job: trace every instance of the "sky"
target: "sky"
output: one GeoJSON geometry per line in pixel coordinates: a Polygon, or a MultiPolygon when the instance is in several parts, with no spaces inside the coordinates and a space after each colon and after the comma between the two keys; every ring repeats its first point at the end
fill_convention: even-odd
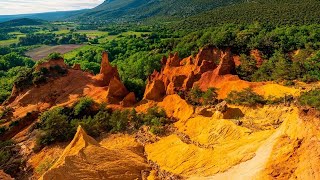
{"type": "Polygon", "coordinates": [[[32,13],[47,12],[61,11],[74,10],[84,9],[88,8],[92,8],[102,3],[105,0],[0,0],[0,15],[26,14],[32,13]]]}

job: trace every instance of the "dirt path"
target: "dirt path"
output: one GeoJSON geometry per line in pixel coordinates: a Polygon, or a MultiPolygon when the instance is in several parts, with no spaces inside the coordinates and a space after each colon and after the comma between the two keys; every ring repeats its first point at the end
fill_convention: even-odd
{"type": "MultiPolygon", "coordinates": [[[[221,180],[228,179],[235,179],[239,180],[244,179],[248,180],[249,179],[255,179],[256,175],[261,171],[263,170],[272,152],[272,150],[277,138],[281,136],[282,132],[280,127],[276,132],[267,139],[259,148],[256,152],[256,156],[250,160],[247,161],[239,164],[231,168],[225,172],[224,173],[220,173],[210,177],[205,178],[208,179],[213,180],[217,179],[221,180]]],[[[196,179],[198,178],[193,178],[196,179]]]]}

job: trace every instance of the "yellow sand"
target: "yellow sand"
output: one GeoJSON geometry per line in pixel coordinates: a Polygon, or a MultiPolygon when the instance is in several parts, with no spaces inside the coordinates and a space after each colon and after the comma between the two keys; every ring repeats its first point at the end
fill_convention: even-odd
{"type": "Polygon", "coordinates": [[[39,179],[62,179],[66,180],[71,179],[122,179],[132,179],[141,178],[141,171],[148,167],[143,157],[143,151],[142,147],[135,143],[132,137],[119,135],[120,140],[117,140],[117,137],[112,136],[110,143],[106,139],[100,144],[85,133],[83,129],[79,126],[77,133],[72,141],[64,151],[59,159],[48,172],[47,172],[39,179]],[[109,146],[111,141],[114,145],[109,146]]]}
{"type": "Polygon", "coordinates": [[[300,94],[300,90],[292,87],[283,86],[278,84],[265,84],[267,85],[258,86],[254,88],[254,91],[259,94],[267,98],[270,96],[277,97],[275,98],[283,97],[286,95],[299,96],[300,94]]]}
{"type": "Polygon", "coordinates": [[[180,96],[175,94],[176,95],[170,95],[165,97],[163,101],[158,104],[158,106],[163,108],[167,114],[168,117],[172,117],[181,120],[186,120],[190,118],[194,111],[193,107],[191,105],[187,104],[185,100],[181,99],[181,97],[180,96]]]}
{"type": "Polygon", "coordinates": [[[207,177],[215,178],[216,175],[222,179],[230,177],[236,178],[241,176],[241,174],[245,174],[249,177],[253,177],[264,169],[271,154],[274,141],[282,135],[284,127],[276,129],[271,125],[284,121],[289,121],[298,117],[297,109],[290,107],[274,107],[266,106],[262,108],[231,107],[238,108],[245,116],[237,120],[250,121],[254,123],[262,122],[262,127],[258,127],[258,131],[236,125],[231,119],[227,119],[211,118],[200,116],[175,123],[178,131],[189,136],[193,143],[189,144],[184,143],[177,135],[168,136],[153,144],[146,146],[146,151],[149,159],[155,162],[164,170],[186,177],[200,179],[207,177]],[[214,148],[206,148],[197,146],[197,143],[208,145],[214,148]],[[250,173],[247,172],[246,167],[251,167],[250,173]]]}

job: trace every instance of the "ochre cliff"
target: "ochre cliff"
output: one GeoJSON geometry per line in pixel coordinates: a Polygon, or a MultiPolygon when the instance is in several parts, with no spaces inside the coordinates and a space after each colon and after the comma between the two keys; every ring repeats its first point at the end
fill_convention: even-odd
{"type": "MultiPolygon", "coordinates": [[[[45,83],[41,84],[38,86],[33,86],[20,92],[13,90],[14,93],[10,99],[9,103],[5,104],[8,107],[13,108],[14,112],[13,113],[16,118],[25,116],[27,112],[36,111],[42,111],[53,106],[61,106],[70,105],[76,101],[81,97],[87,96],[98,102],[106,102],[110,104],[116,104],[120,105],[122,100],[130,93],[126,88],[121,81],[116,67],[112,67],[109,62],[107,52],[103,52],[103,56],[100,74],[95,76],[87,72],[80,70],[78,64],[73,68],[69,68],[63,61],[63,59],[51,60],[38,65],[35,69],[35,71],[39,71],[44,68],[48,69],[50,72],[50,68],[57,66],[66,70],[66,74],[57,78],[51,78],[45,83]]],[[[135,96],[131,93],[130,105],[132,105],[135,100],[131,97],[135,96]]],[[[125,104],[128,105],[128,97],[125,104]]]]}
{"type": "Polygon", "coordinates": [[[40,179],[46,180],[53,179],[62,179],[66,180],[70,179],[113,179],[126,180],[137,179],[141,177],[141,171],[147,168],[148,166],[144,160],[143,155],[143,147],[137,144],[132,137],[122,135],[117,137],[118,140],[122,138],[122,141],[112,141],[113,137],[111,137],[99,143],[95,140],[86,134],[84,130],[79,126],[77,132],[74,138],[64,151],[60,157],[55,163],[40,179]],[[113,143],[109,143],[110,140],[113,143]]]}
{"type": "MultiPolygon", "coordinates": [[[[204,91],[209,88],[213,87],[218,89],[218,94],[220,99],[226,98],[231,91],[240,91],[246,88],[252,88],[257,93],[266,97],[273,95],[277,97],[283,96],[286,94],[299,95],[298,91],[278,85],[272,82],[260,82],[258,83],[245,81],[239,78],[235,71],[236,63],[239,64],[237,55],[234,55],[230,49],[221,50],[213,47],[208,46],[200,50],[198,54],[194,57],[191,56],[184,59],[180,60],[177,53],[169,55],[169,58],[164,57],[161,61],[163,66],[160,72],[155,71],[149,76],[144,96],[144,99],[157,101],[161,101],[166,95],[177,94],[182,91],[188,91],[193,87],[197,86],[204,91]],[[270,88],[276,89],[276,93],[268,93],[270,88]]],[[[256,55],[257,65],[259,65],[259,61],[262,60],[258,51],[251,52],[256,55]]]]}

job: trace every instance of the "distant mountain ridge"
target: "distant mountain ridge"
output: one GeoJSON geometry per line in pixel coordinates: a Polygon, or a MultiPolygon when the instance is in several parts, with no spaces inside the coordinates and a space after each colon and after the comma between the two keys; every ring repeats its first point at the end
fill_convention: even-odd
{"type": "Polygon", "coordinates": [[[101,22],[105,23],[112,22],[149,22],[153,23],[166,22],[174,22],[172,26],[178,26],[183,29],[191,27],[194,28],[215,26],[223,23],[246,24],[257,22],[267,23],[275,25],[292,24],[309,24],[320,23],[320,1],[316,0],[105,0],[102,4],[92,9],[75,11],[55,12],[24,15],[4,16],[0,16],[0,22],[13,19],[22,18],[42,19],[49,21],[72,21],[88,23],[93,22],[101,22]]]}
{"type": "Polygon", "coordinates": [[[24,26],[37,25],[41,25],[45,23],[47,21],[37,19],[23,18],[19,19],[10,20],[5,22],[0,23],[0,27],[7,27],[24,26]]]}
{"type": "Polygon", "coordinates": [[[79,14],[83,13],[87,11],[87,9],[83,9],[85,10],[68,11],[50,12],[42,13],[28,14],[10,15],[0,15],[0,22],[10,21],[10,20],[26,18],[35,19],[39,19],[49,21],[58,21],[66,19],[79,14]]]}
{"type": "Polygon", "coordinates": [[[146,21],[156,23],[161,22],[167,22],[180,21],[179,25],[175,23],[173,24],[179,26],[182,24],[181,28],[187,28],[183,25],[185,24],[189,27],[198,28],[196,27],[214,26],[223,23],[248,24],[256,22],[259,22],[276,25],[291,24],[305,24],[320,23],[320,1],[316,0],[107,0],[97,7],[68,19],[79,21],[89,20],[93,21],[114,22],[125,22],[146,21]]]}

